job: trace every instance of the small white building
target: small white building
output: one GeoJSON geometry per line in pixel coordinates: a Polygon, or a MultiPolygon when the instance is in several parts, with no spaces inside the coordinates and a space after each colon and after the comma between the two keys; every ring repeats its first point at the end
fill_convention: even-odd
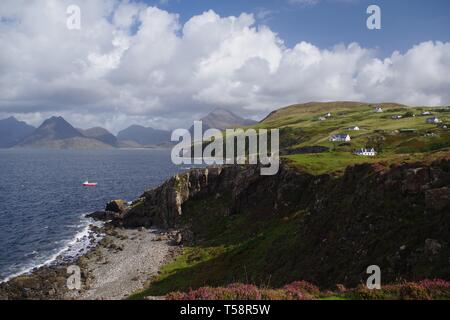
{"type": "Polygon", "coordinates": [[[360,128],[358,126],[354,126],[349,128],[348,129],[348,130],[353,131],[360,131],[360,128]]]}
{"type": "Polygon", "coordinates": [[[380,107],[376,107],[374,111],[376,113],[383,113],[384,112],[382,108],[380,107]]]}
{"type": "Polygon", "coordinates": [[[403,116],[399,115],[395,115],[391,117],[393,120],[398,120],[403,118],[403,116]]]}
{"type": "Polygon", "coordinates": [[[319,121],[326,121],[326,118],[321,116],[321,117],[318,118],[319,121]]]}
{"type": "Polygon", "coordinates": [[[370,156],[372,157],[377,155],[377,153],[374,148],[366,149],[367,148],[362,148],[354,151],[354,154],[360,156],[370,156]]]}
{"type": "Polygon", "coordinates": [[[420,114],[423,116],[431,115],[433,114],[429,111],[425,111],[420,114]]]}
{"type": "Polygon", "coordinates": [[[351,138],[349,134],[335,134],[337,135],[332,135],[329,140],[332,142],[347,142],[351,141],[351,138]]]}
{"type": "Polygon", "coordinates": [[[426,122],[429,124],[436,124],[441,123],[441,120],[440,119],[436,117],[431,117],[433,118],[428,118],[426,122]]]}
{"type": "Polygon", "coordinates": [[[325,114],[324,116],[325,118],[329,118],[333,115],[329,112],[325,114]]]}

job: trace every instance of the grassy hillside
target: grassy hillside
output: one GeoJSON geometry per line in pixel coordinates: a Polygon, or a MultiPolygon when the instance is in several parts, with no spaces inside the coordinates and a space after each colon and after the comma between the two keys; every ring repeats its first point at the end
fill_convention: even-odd
{"type": "Polygon", "coordinates": [[[182,249],[181,254],[172,262],[163,267],[159,276],[153,282],[148,289],[136,294],[131,298],[139,298],[150,295],[155,296],[165,295],[170,292],[180,290],[185,291],[191,288],[196,288],[206,285],[216,286],[234,282],[253,283],[263,286],[280,285],[298,279],[296,272],[296,264],[292,259],[291,252],[300,245],[301,239],[295,235],[303,214],[299,212],[286,217],[281,222],[279,218],[263,219],[257,212],[238,216],[229,216],[225,213],[229,210],[228,200],[230,195],[225,195],[217,199],[211,198],[190,202],[184,209],[184,224],[192,225],[192,230],[196,236],[197,241],[193,244],[182,249]]]}
{"type": "Polygon", "coordinates": [[[326,175],[314,176],[285,167],[278,177],[262,177],[257,173],[253,176],[245,172],[237,185],[231,188],[226,180],[217,180],[220,186],[225,186],[192,198],[183,204],[180,225],[189,228],[193,234],[193,240],[186,243],[175,260],[164,266],[158,275],[143,292],[136,293],[133,298],[164,295],[176,291],[184,292],[206,286],[213,287],[239,283],[251,284],[264,288],[280,288],[296,281],[307,281],[326,289],[334,289],[338,283],[352,288],[365,281],[367,266],[377,264],[383,271],[383,286],[400,280],[411,281],[440,278],[446,280],[450,279],[448,264],[449,259],[450,227],[448,216],[450,205],[450,160],[439,160],[432,164],[422,163],[399,165],[389,168],[378,165],[363,165],[350,168],[341,176],[326,175]],[[236,186],[241,189],[236,194],[236,186]]]}
{"type": "MultiPolygon", "coordinates": [[[[450,108],[414,108],[393,104],[382,104],[383,113],[374,113],[374,105],[349,102],[315,103],[291,106],[273,113],[254,128],[280,128],[283,157],[304,172],[297,176],[297,171],[291,176],[281,173],[278,182],[276,177],[249,182],[238,201],[228,189],[184,203],[181,225],[188,226],[195,236],[195,241],[184,246],[175,260],[166,265],[145,291],[135,294],[133,298],[164,295],[174,291],[186,291],[206,286],[224,286],[237,282],[256,285],[265,288],[280,288],[294,281],[307,280],[329,289],[337,283],[348,283],[354,287],[365,275],[365,267],[376,262],[385,270],[383,276],[390,281],[440,276],[448,280],[446,249],[432,254],[426,244],[437,242],[444,247],[448,244],[447,202],[437,209],[430,207],[431,190],[416,187],[427,184],[431,188],[447,187],[450,178],[448,164],[437,165],[431,172],[440,172],[440,178],[432,178],[421,166],[431,165],[434,159],[449,157],[450,131],[439,126],[425,123],[428,117],[437,116],[445,123],[450,123],[450,108]],[[355,148],[374,146],[380,153],[375,157],[362,157],[351,154],[355,148]],[[351,143],[337,144],[329,142],[329,136],[335,133],[349,133],[352,137],[351,143]],[[352,168],[343,175],[318,177],[317,174],[343,172],[347,166],[366,162],[382,164],[371,166],[360,166],[352,168]],[[314,154],[302,152],[312,146],[327,147],[329,151],[314,154]],[[230,213],[230,209],[237,204],[245,204],[238,214],[230,213]],[[328,111],[333,115],[323,122],[317,119],[328,111]],[[388,175],[378,174],[378,167],[390,172],[388,175]],[[361,131],[347,131],[350,126],[359,126],[361,131]],[[393,115],[405,115],[401,120],[392,120],[393,115]],[[422,111],[432,111],[433,115],[421,116],[422,111]],[[422,164],[400,165],[423,160],[422,164]]],[[[363,289],[356,289],[343,295],[333,293],[329,298],[375,298],[363,289]]],[[[436,190],[437,197],[446,190],[436,190]]],[[[388,286],[387,291],[399,288],[388,286]]]]}
{"type": "Polygon", "coordinates": [[[289,154],[286,158],[306,170],[316,173],[320,173],[343,170],[346,166],[357,163],[385,161],[389,162],[412,161],[420,160],[434,153],[447,150],[450,145],[450,130],[443,127],[450,124],[450,108],[438,107],[434,108],[418,107],[409,107],[397,104],[367,104],[355,102],[331,102],[327,103],[312,103],[289,106],[272,113],[255,128],[280,128],[280,142],[282,153],[289,154]],[[378,153],[377,157],[372,158],[358,156],[351,154],[355,149],[363,147],[374,147],[378,153]],[[329,148],[329,152],[318,154],[303,154],[300,150],[313,146],[321,146],[329,148]],[[330,136],[338,133],[349,134],[352,140],[348,143],[329,142],[330,136]],[[443,122],[439,124],[429,124],[425,121],[430,117],[437,117],[443,122]],[[384,112],[380,113],[374,112],[375,106],[381,106],[384,112]],[[325,120],[318,120],[327,113],[332,114],[325,120]],[[357,131],[348,130],[356,125],[361,129],[357,131]],[[402,119],[391,119],[395,116],[402,116],[402,119]],[[432,115],[421,115],[428,111],[432,115]]]}

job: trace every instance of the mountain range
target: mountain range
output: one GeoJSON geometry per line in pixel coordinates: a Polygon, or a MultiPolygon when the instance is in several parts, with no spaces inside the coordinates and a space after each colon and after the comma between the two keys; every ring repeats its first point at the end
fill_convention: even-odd
{"type": "Polygon", "coordinates": [[[33,133],[36,129],[36,128],[25,123],[26,122],[18,121],[15,117],[11,117],[6,119],[0,120],[0,148],[9,148],[14,146],[20,142],[26,137],[33,133]]]}
{"type": "MultiPolygon", "coordinates": [[[[203,131],[213,128],[221,130],[230,129],[238,127],[244,127],[253,125],[258,122],[251,120],[243,118],[226,109],[222,109],[218,108],[208,114],[204,117],[199,120],[202,121],[203,131]]],[[[191,134],[193,131],[193,125],[190,129],[191,134]]]]}
{"type": "Polygon", "coordinates": [[[138,125],[133,125],[117,133],[117,139],[119,140],[122,147],[133,146],[138,145],[145,146],[158,145],[170,142],[171,134],[169,131],[155,129],[150,127],[145,127],[138,125]]]}
{"type": "MultiPolygon", "coordinates": [[[[143,148],[170,144],[170,131],[161,130],[137,125],[133,125],[121,131],[115,136],[107,130],[100,127],[96,127],[88,129],[82,129],[74,127],[62,117],[52,117],[46,120],[37,128],[29,125],[12,117],[0,121],[0,148],[41,148],[64,149],[95,149],[118,148],[143,148]]],[[[221,130],[238,126],[248,126],[256,122],[249,120],[240,117],[229,111],[222,109],[216,109],[205,117],[201,119],[203,122],[203,129],[216,128],[221,130]]]]}
{"type": "Polygon", "coordinates": [[[18,144],[14,147],[29,148],[44,148],[67,149],[80,149],[103,148],[112,148],[113,146],[105,143],[97,138],[84,135],[81,131],[76,129],[63,118],[61,117],[51,117],[43,122],[43,124],[18,144]]]}

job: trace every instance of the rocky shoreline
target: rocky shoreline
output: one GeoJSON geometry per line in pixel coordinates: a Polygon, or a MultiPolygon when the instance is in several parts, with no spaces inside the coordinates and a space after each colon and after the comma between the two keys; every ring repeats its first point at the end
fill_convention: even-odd
{"type": "Polygon", "coordinates": [[[115,226],[109,222],[102,226],[90,225],[89,242],[89,249],[86,253],[76,256],[71,259],[61,256],[49,265],[36,268],[27,273],[20,275],[0,284],[0,300],[117,300],[126,298],[138,290],[143,289],[146,282],[158,273],[160,267],[172,259],[176,254],[179,247],[177,243],[177,232],[173,230],[147,229],[146,228],[126,229],[115,226]],[[70,275],[67,270],[69,266],[76,266],[80,267],[81,285],[81,290],[69,290],[67,284],[70,275]]]}
{"type": "MultiPolygon", "coordinates": [[[[147,281],[157,275],[162,265],[174,257],[181,246],[214,239],[215,233],[202,238],[201,221],[214,215],[223,220],[234,221],[239,216],[270,222],[280,225],[295,214],[296,219],[295,234],[288,239],[279,237],[280,243],[288,243],[266,251],[266,265],[255,265],[260,269],[272,266],[271,280],[284,284],[288,281],[306,280],[328,289],[338,283],[351,287],[356,286],[365,279],[367,266],[375,264],[384,270],[383,276],[390,284],[399,279],[414,281],[429,278],[449,279],[448,265],[450,244],[448,214],[450,207],[450,159],[444,158],[428,162],[404,163],[389,166],[381,163],[350,166],[340,175],[334,174],[312,175],[285,164],[276,176],[261,176],[258,166],[228,166],[194,169],[174,176],[158,187],[147,191],[130,204],[120,200],[111,201],[105,209],[88,216],[94,220],[107,221],[102,228],[92,227],[95,233],[105,235],[94,248],[73,263],[81,268],[82,289],[77,292],[67,290],[67,263],[39,268],[30,274],[18,277],[0,285],[0,299],[123,299],[144,287],[147,281]],[[294,247],[301,259],[290,259],[291,252],[285,249],[294,247]],[[281,257],[290,264],[277,265],[281,257]],[[287,265],[292,269],[282,270],[287,265]],[[327,266],[340,266],[331,269],[327,266]]],[[[202,225],[206,230],[216,222],[211,220],[211,225],[202,225]]],[[[238,225],[242,230],[248,225],[238,225]]],[[[218,278],[215,283],[225,280],[218,278]]]]}

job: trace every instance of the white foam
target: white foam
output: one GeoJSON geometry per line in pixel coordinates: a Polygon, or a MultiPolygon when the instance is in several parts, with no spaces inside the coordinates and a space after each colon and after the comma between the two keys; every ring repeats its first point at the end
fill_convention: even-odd
{"type": "MultiPolygon", "coordinates": [[[[95,226],[100,227],[103,223],[94,221],[85,217],[85,213],[81,217],[81,222],[78,226],[83,228],[70,240],[66,241],[62,240],[54,243],[64,243],[61,249],[52,255],[42,263],[34,264],[25,267],[21,270],[1,280],[0,283],[6,282],[18,276],[31,273],[35,269],[54,264],[71,261],[88,252],[91,244],[91,241],[89,237],[91,233],[90,227],[95,226]]],[[[94,245],[96,245],[102,236],[100,235],[95,235],[94,245]]],[[[35,250],[31,254],[37,253],[35,250]]]]}

